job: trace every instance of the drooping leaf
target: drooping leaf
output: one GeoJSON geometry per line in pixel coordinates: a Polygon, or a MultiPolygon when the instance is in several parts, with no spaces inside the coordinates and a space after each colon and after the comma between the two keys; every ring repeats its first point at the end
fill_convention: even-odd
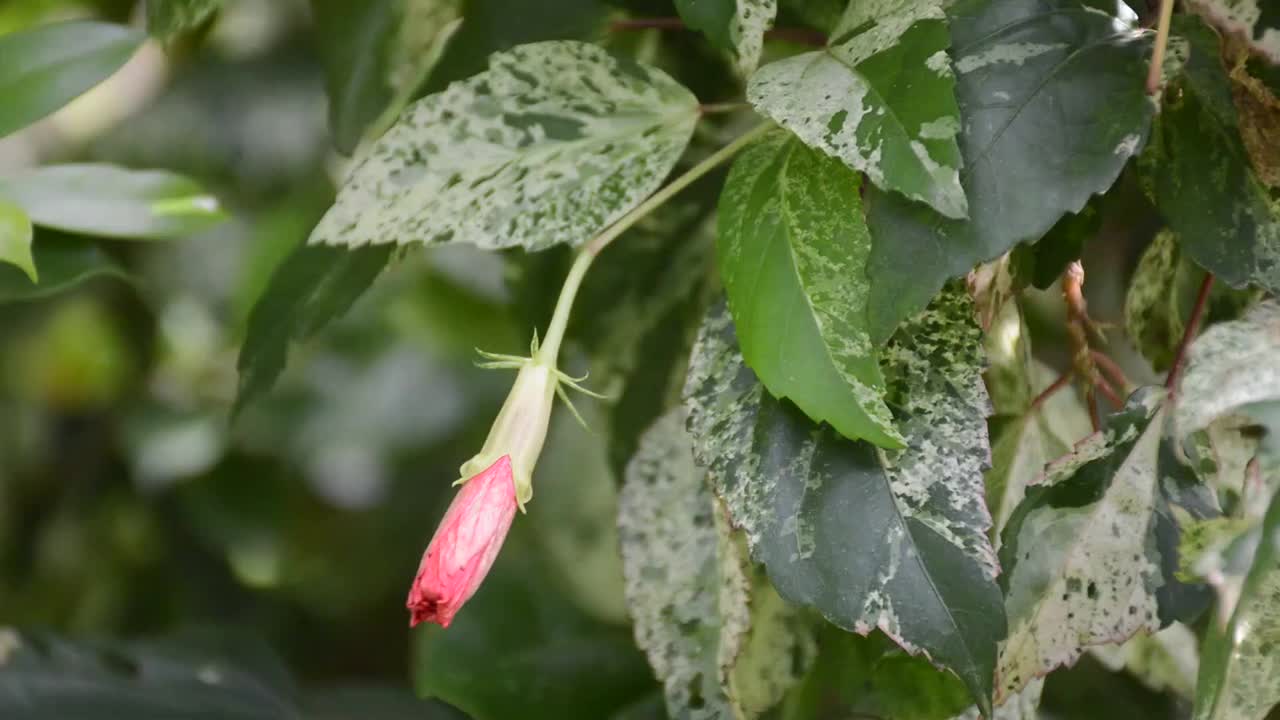
{"type": "Polygon", "coordinates": [[[997,697],[1008,696],[1056,668],[1074,663],[1089,645],[1123,642],[1139,631],[1153,632],[1174,619],[1192,619],[1207,603],[1206,589],[1177,581],[1179,537],[1187,519],[1208,517],[1216,512],[1214,502],[1192,472],[1178,461],[1171,447],[1162,441],[1167,409],[1163,389],[1143,388],[1133,394],[1123,410],[1109,418],[1106,429],[1077,444],[1073,452],[1050,465],[1042,482],[1031,488],[1004,530],[1000,555],[1011,632],[1001,648],[997,674],[997,697]]]}
{"type": "Polygon", "coordinates": [[[644,436],[628,469],[619,514],[622,552],[627,579],[627,594],[637,640],[664,686],[668,711],[672,718],[753,718],[772,707],[805,672],[814,652],[813,642],[799,616],[780,599],[765,579],[755,575],[744,548],[730,532],[724,513],[707,482],[706,471],[695,464],[683,408],[677,408],[662,417],[644,436]]]}
{"type": "Polygon", "coordinates": [[[107,78],[124,65],[145,39],[142,33],[123,26],[91,21],[72,21],[52,24],[0,36],[0,138],[48,115],[107,78]]]}
{"type": "Polygon", "coordinates": [[[700,31],[716,46],[731,53],[739,70],[744,76],[749,75],[756,69],[763,45],[764,34],[772,26],[777,10],[777,0],[675,0],[675,6],[681,17],[690,28],[700,31]]]}
{"type": "Polygon", "coordinates": [[[517,522],[486,581],[447,630],[433,625],[414,632],[413,685],[421,696],[437,698],[457,707],[475,720],[559,720],[569,717],[604,718],[645,698],[655,687],[651,672],[625,627],[603,624],[586,616],[553,589],[542,575],[539,558],[530,554],[530,538],[519,535],[524,528],[517,522]]]}
{"type": "Polygon", "coordinates": [[[849,439],[864,438],[882,447],[900,447],[903,443],[883,398],[885,383],[865,323],[867,285],[864,274],[871,241],[861,218],[858,175],[839,162],[805,146],[787,133],[777,132],[746,150],[733,166],[719,205],[717,258],[744,359],[774,397],[790,399],[816,422],[827,422],[849,439]]]}
{"type": "Polygon", "coordinates": [[[1249,523],[1245,529],[1232,532],[1229,526],[1222,542],[1212,549],[1219,593],[1218,607],[1204,641],[1193,716],[1194,720],[1251,720],[1264,717],[1280,700],[1280,654],[1274,651],[1280,640],[1280,494],[1276,494],[1261,522],[1249,523]]]}
{"type": "Polygon", "coordinates": [[[5,263],[22,270],[32,283],[38,282],[38,275],[32,256],[32,248],[33,230],[31,220],[22,208],[6,200],[0,195],[0,263],[5,263]]]}
{"type": "Polygon", "coordinates": [[[40,271],[40,284],[34,283],[21,271],[14,267],[0,266],[0,303],[41,299],[73,288],[93,278],[110,276],[128,280],[130,276],[118,262],[92,243],[84,240],[64,238],[43,237],[33,247],[34,264],[40,271]]]}
{"type": "Polygon", "coordinates": [[[881,628],[909,652],[921,653],[958,675],[980,706],[989,711],[995,645],[1003,634],[1001,597],[995,582],[995,558],[986,535],[991,520],[983,503],[982,473],[988,458],[985,419],[988,401],[980,381],[980,339],[966,295],[951,290],[888,349],[889,403],[897,409],[907,448],[897,454],[880,451],[868,443],[851,441],[813,423],[791,405],[770,396],[742,360],[726,309],[711,312],[700,334],[685,387],[696,457],[708,470],[735,526],[744,530],[753,556],[785,599],[814,608],[842,628],[862,634],[881,628]]]}
{"type": "Polygon", "coordinates": [[[297,248],[274,271],[266,289],[252,310],[237,365],[240,376],[235,408],[237,413],[248,403],[269,389],[284,368],[290,343],[309,339],[329,322],[343,314],[368,288],[388,263],[394,246],[384,245],[351,249],[314,246],[297,248]]]}
{"type": "Polygon", "coordinates": [[[0,196],[7,197],[24,209],[35,224],[75,233],[129,239],[169,239],[198,232],[226,219],[217,199],[193,180],[171,172],[154,170],[138,171],[105,164],[63,164],[39,167],[18,175],[0,178],[0,196]]]}
{"type": "Polygon", "coordinates": [[[221,0],[146,0],[147,29],[150,34],[162,40],[166,40],[200,26],[217,12],[221,5],[221,0]]]}
{"type": "Polygon", "coordinates": [[[1267,190],[1254,173],[1240,131],[1229,78],[1222,65],[1218,36],[1196,17],[1179,18],[1176,31],[1187,40],[1189,56],[1164,93],[1165,103],[1150,154],[1144,158],[1157,206],[1189,257],[1232,287],[1254,284],[1273,292],[1280,290],[1280,216],[1267,190]]]}
{"type": "Polygon", "coordinates": [[[1105,192],[1145,141],[1153,108],[1143,89],[1150,49],[1143,32],[1077,0],[961,0],[947,9],[961,123],[958,137],[963,163],[960,177],[968,202],[969,220],[951,220],[893,193],[870,189],[866,199],[873,246],[868,275],[872,280],[869,314],[873,340],[886,339],[901,320],[926,305],[947,278],[965,274],[977,263],[997,257],[1018,244],[1038,241],[1066,212],[1080,212],[1093,194],[1105,192]]]}
{"type": "MultiPolygon", "coordinates": [[[[852,168],[865,173],[876,186],[924,202],[949,218],[965,218],[968,206],[960,180],[961,159],[955,136],[960,132],[960,115],[954,95],[955,78],[945,51],[950,41],[940,5],[922,1],[891,15],[876,17],[873,26],[829,47],[768,64],[752,76],[747,96],[756,108],[799,136],[805,143],[843,161],[852,168]]],[[[866,3],[855,3],[853,8],[862,9],[866,3]]]]}
{"type": "Polygon", "coordinates": [[[1226,33],[1243,37],[1255,51],[1268,57],[1271,62],[1280,64],[1280,9],[1267,0],[1190,0],[1190,6],[1226,33]]]}
{"type": "Polygon", "coordinates": [[[1274,409],[1280,406],[1280,363],[1275,362],[1280,353],[1280,302],[1268,300],[1255,306],[1240,320],[1214,325],[1193,342],[1189,350],[1186,369],[1180,383],[1174,413],[1174,426],[1185,447],[1191,434],[1205,428],[1221,417],[1238,414],[1265,428],[1266,432],[1260,443],[1267,474],[1280,471],[1280,419],[1274,409]]]}
{"type": "Polygon", "coordinates": [[[590,44],[560,41],[525,45],[491,57],[490,70],[415,103],[352,170],[333,205],[312,234],[310,243],[351,246],[416,242],[427,244],[468,243],[487,249],[519,246],[533,251],[561,243],[573,245],[586,241],[656,189],[684,150],[698,116],[696,98],[663,72],[615,57],[590,44]]]}
{"type": "Polygon", "coordinates": [[[342,152],[351,154],[369,129],[388,113],[398,113],[413,92],[425,79],[443,51],[445,43],[456,28],[461,9],[460,0],[376,0],[354,3],[343,0],[312,0],[311,7],[320,41],[319,48],[325,69],[329,109],[329,124],[335,146],[342,152]]]}

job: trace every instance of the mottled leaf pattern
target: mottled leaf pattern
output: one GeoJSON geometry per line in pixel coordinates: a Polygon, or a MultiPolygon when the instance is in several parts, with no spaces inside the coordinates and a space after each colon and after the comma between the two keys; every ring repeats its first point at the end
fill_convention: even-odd
{"type": "Polygon", "coordinates": [[[1267,300],[1254,307],[1242,319],[1212,326],[1192,344],[1188,354],[1186,370],[1181,379],[1174,415],[1176,434],[1185,442],[1189,435],[1208,426],[1220,417],[1237,414],[1247,417],[1267,429],[1261,443],[1268,472],[1280,472],[1280,419],[1270,409],[1280,404],[1280,301],[1267,300]]]}
{"type": "Polygon", "coordinates": [[[1158,209],[1179,238],[1183,250],[1200,265],[1234,287],[1254,284],[1273,292],[1280,291],[1280,217],[1266,187],[1257,179],[1242,141],[1230,80],[1221,62],[1218,35],[1195,17],[1179,18],[1176,30],[1188,41],[1188,57],[1164,94],[1165,102],[1151,152],[1143,158],[1158,209]]]}
{"type": "Polygon", "coordinates": [[[1003,634],[1001,599],[995,580],[995,560],[986,533],[991,521],[983,503],[982,473],[987,464],[986,395],[981,383],[980,334],[972,318],[972,305],[961,291],[954,290],[918,319],[886,353],[891,403],[898,410],[907,448],[893,454],[866,443],[850,441],[808,420],[793,407],[770,396],[742,360],[727,311],[713,310],[703,327],[692,359],[686,391],[696,458],[709,468],[716,492],[724,501],[734,525],[745,532],[754,559],[763,564],[783,598],[815,608],[837,625],[864,635],[879,627],[911,653],[925,652],[934,662],[957,673],[981,707],[988,710],[996,643],[1003,634]]]}
{"type": "Polygon", "coordinates": [[[1193,716],[1194,720],[1258,720],[1280,701],[1280,653],[1275,652],[1280,640],[1280,497],[1279,493],[1273,498],[1264,518],[1247,530],[1230,536],[1215,548],[1216,572],[1210,579],[1227,584],[1232,589],[1226,593],[1219,587],[1219,606],[1204,641],[1193,716]]]}
{"type": "Polygon", "coordinates": [[[671,718],[751,718],[770,708],[806,670],[816,648],[796,612],[787,607],[763,578],[757,581],[744,547],[732,536],[720,505],[707,483],[706,471],[695,464],[682,407],[665,414],[645,435],[629,467],[620,505],[619,523],[628,602],[635,624],[636,638],[664,686],[667,708],[671,718]]]}
{"type": "Polygon", "coordinates": [[[995,258],[1019,243],[1038,241],[1066,212],[1080,212],[1092,195],[1107,190],[1146,139],[1153,108],[1143,89],[1150,49],[1143,32],[1078,0],[961,0],[947,9],[961,123],[958,139],[963,161],[960,178],[967,195],[969,220],[951,220],[895,194],[872,190],[867,194],[868,222],[874,242],[868,274],[872,281],[869,316],[874,340],[886,339],[901,320],[925,306],[947,279],[965,274],[977,263],[995,258]]]}
{"type": "Polygon", "coordinates": [[[488,250],[516,246],[535,251],[560,243],[576,245],[592,237],[657,188],[684,150],[697,118],[697,98],[660,71],[615,57],[595,46],[568,40],[523,45],[491,57],[489,70],[414,103],[352,170],[332,207],[313,232],[310,243],[355,246],[371,244],[420,242],[425,244],[468,243],[488,250]]]}
{"type": "Polygon", "coordinates": [[[746,150],[734,164],[719,204],[717,258],[745,360],[775,397],[791,399],[815,421],[828,423],[850,439],[865,438],[880,446],[900,447],[903,441],[883,400],[884,380],[865,323],[866,292],[865,265],[871,240],[861,219],[858,175],[838,162],[804,146],[786,132],[777,132],[746,150]]]}
{"type": "Polygon", "coordinates": [[[1236,34],[1246,39],[1255,51],[1265,55],[1273,62],[1280,62],[1280,9],[1271,0],[1190,0],[1189,5],[1220,28],[1226,33],[1236,34]]]}
{"type": "Polygon", "coordinates": [[[1207,600],[1202,589],[1176,582],[1180,528],[1187,518],[1207,517],[1215,508],[1190,470],[1181,464],[1162,438],[1166,412],[1163,389],[1145,388],[1135,392],[1123,410],[1110,418],[1105,430],[1081,441],[1072,453],[1051,464],[1042,483],[1030,489],[1004,530],[1001,558],[1010,631],[1001,648],[997,674],[997,697],[1014,694],[1035,678],[1074,662],[1089,645],[1121,642],[1141,631],[1154,632],[1170,620],[1195,615],[1207,600]]]}
{"type": "Polygon", "coordinates": [[[703,32],[714,45],[732,54],[739,72],[744,76],[749,75],[755,70],[760,58],[765,32],[772,26],[777,10],[777,0],[675,0],[675,6],[681,17],[689,27],[703,32]]]}
{"type": "Polygon", "coordinates": [[[791,130],[807,144],[837,158],[865,174],[877,186],[923,202],[950,218],[964,218],[968,207],[960,181],[961,158],[955,135],[960,132],[960,115],[954,97],[955,79],[945,50],[950,42],[941,8],[933,2],[921,2],[895,14],[877,17],[873,26],[822,50],[803,54],[766,65],[751,77],[747,97],[757,109],[791,130]]]}

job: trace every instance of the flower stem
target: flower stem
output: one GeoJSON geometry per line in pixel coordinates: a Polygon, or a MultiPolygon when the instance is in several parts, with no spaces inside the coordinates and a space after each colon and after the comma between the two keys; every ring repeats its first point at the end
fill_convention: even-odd
{"type": "Polygon", "coordinates": [[[759,125],[718,150],[642,202],[583,246],[570,269],[563,285],[551,320],[535,361],[553,364],[558,356],[574,300],[589,267],[597,255],[614,240],[642,219],[694,182],[732,157],[738,152],[771,129],[774,124],[765,122],[759,125]]]}
{"type": "Polygon", "coordinates": [[[1164,59],[1169,38],[1174,0],[1161,0],[1161,7],[1154,49],[1146,85],[1146,90],[1149,95],[1154,95],[1159,89],[1164,59]]]}
{"type": "Polygon", "coordinates": [[[1198,332],[1215,277],[1212,273],[1207,273],[1198,291],[1197,297],[1183,335],[1177,347],[1166,381],[1166,387],[1171,394],[1176,392],[1179,377],[1185,363],[1185,358],[1188,348],[1198,332]]]}

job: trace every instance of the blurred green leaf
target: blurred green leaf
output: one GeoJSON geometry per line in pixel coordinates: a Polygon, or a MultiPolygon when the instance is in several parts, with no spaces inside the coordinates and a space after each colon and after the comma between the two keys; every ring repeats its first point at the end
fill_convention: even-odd
{"type": "Polygon", "coordinates": [[[123,266],[93,243],[86,240],[42,236],[33,248],[34,261],[42,276],[38,285],[14,268],[0,266],[0,303],[44,298],[75,287],[94,277],[111,276],[127,280],[132,278],[123,266]]]}
{"type": "Polygon", "coordinates": [[[105,164],[63,164],[39,167],[17,175],[0,178],[0,197],[7,197],[25,210],[35,224],[71,232],[115,238],[153,240],[176,238],[203,230],[226,219],[218,200],[193,180],[171,172],[155,170],[133,170],[105,164]]]}
{"type": "Polygon", "coordinates": [[[547,586],[537,558],[531,556],[516,524],[489,578],[447,629],[429,626],[414,632],[413,683],[420,694],[441,699],[469,714],[475,720],[562,720],[566,718],[603,718],[647,696],[655,688],[652,676],[628,629],[602,624],[586,617],[547,586]]]}
{"type": "Polygon", "coordinates": [[[466,715],[442,702],[434,700],[420,700],[406,690],[386,688],[357,686],[329,688],[307,693],[303,703],[306,720],[470,720],[466,715]]]}
{"type": "Polygon", "coordinates": [[[150,34],[163,40],[167,40],[181,33],[194,29],[210,18],[221,6],[223,0],[146,0],[147,29],[150,34]]]}
{"type": "Polygon", "coordinates": [[[145,39],[140,32],[118,25],[88,21],[72,21],[41,26],[0,37],[0,125],[0,138],[48,115],[112,75],[131,57],[145,39]]]}
{"type": "Polygon", "coordinates": [[[237,366],[240,376],[234,412],[238,413],[250,401],[269,390],[285,367],[290,342],[308,340],[335,318],[340,317],[372,284],[388,263],[394,246],[375,245],[352,249],[317,246],[303,246],[296,249],[276,268],[265,290],[251,311],[237,366]]]}
{"type": "Polygon", "coordinates": [[[363,3],[344,0],[310,0],[317,30],[320,54],[325,67],[329,100],[329,123],[335,146],[346,155],[354,152],[370,125],[376,133],[381,131],[376,122],[388,112],[397,114],[438,59],[459,15],[460,0],[369,0],[363,3]]]}
{"type": "Polygon", "coordinates": [[[22,208],[0,197],[0,263],[6,263],[22,270],[33,284],[38,282],[38,275],[32,256],[32,248],[33,230],[31,220],[22,208]]]}

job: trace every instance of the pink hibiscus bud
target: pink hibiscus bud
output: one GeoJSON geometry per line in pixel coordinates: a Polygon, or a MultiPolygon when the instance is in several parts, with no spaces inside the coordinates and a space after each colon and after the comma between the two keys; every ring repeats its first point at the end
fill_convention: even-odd
{"type": "Polygon", "coordinates": [[[467,481],[454,498],[424,554],[407,600],[407,606],[411,613],[410,627],[422,622],[434,622],[446,628],[463,604],[474,594],[492,566],[512,523],[517,505],[511,458],[504,454],[485,469],[467,481]]]}

